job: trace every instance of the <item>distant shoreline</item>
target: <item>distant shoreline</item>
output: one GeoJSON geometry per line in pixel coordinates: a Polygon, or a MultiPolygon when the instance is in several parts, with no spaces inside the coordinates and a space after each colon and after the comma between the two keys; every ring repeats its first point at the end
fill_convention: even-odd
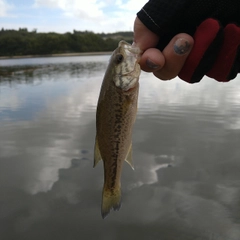
{"type": "Polygon", "coordinates": [[[14,59],[29,58],[33,58],[50,57],[63,57],[80,56],[86,56],[103,55],[109,55],[113,52],[110,51],[106,51],[108,52],[86,52],[74,53],[70,53],[54,54],[37,55],[32,55],[16,56],[0,56],[0,60],[5,59],[14,59]]]}

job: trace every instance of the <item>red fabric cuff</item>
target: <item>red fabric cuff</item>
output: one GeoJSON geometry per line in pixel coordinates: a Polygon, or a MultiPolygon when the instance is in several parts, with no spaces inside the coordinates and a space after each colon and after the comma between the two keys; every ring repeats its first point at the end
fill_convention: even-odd
{"type": "MultiPolygon", "coordinates": [[[[201,76],[197,76],[197,78],[193,79],[193,78],[200,63],[204,56],[216,37],[221,27],[220,26],[217,20],[213,19],[206,19],[197,29],[197,30],[194,35],[194,45],[191,52],[186,61],[182,69],[179,74],[179,77],[184,80],[190,83],[196,82],[200,81],[203,76],[205,75],[206,71],[205,72],[201,71],[202,72],[201,76]]],[[[207,65],[203,67],[206,68],[210,68],[207,65]]]]}
{"type": "Polygon", "coordinates": [[[232,66],[233,68],[234,64],[240,43],[240,28],[234,24],[228,24],[224,29],[224,41],[217,58],[212,68],[207,74],[207,76],[211,77],[219,81],[223,81],[224,82],[228,81],[236,76],[237,72],[231,74],[232,66]]]}

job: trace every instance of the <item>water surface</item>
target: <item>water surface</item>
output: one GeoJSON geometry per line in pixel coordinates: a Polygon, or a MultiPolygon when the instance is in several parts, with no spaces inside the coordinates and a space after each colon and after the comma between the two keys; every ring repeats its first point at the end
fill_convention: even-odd
{"type": "Polygon", "coordinates": [[[240,110],[240,77],[229,83],[218,83],[211,79],[204,79],[198,84],[190,85],[178,79],[165,82],[159,81],[150,74],[142,73],[140,83],[139,108],[133,136],[133,153],[135,172],[125,163],[122,178],[123,203],[120,212],[113,212],[103,221],[100,215],[101,193],[103,181],[103,173],[102,162],[93,170],[93,149],[95,134],[95,112],[100,86],[107,64],[109,56],[86,56],[80,57],[46,58],[0,60],[0,239],[36,240],[71,239],[107,239],[196,240],[240,240],[240,110]]]}

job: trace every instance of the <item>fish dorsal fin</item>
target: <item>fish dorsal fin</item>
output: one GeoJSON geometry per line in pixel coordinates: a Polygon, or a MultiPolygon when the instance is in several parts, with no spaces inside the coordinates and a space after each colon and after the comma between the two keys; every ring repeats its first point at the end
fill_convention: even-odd
{"type": "Polygon", "coordinates": [[[93,167],[95,167],[99,161],[103,160],[102,159],[99,148],[97,137],[96,136],[95,142],[94,157],[94,163],[93,167]]]}
{"type": "Polygon", "coordinates": [[[131,144],[126,158],[125,161],[130,165],[133,170],[134,170],[134,168],[132,156],[132,144],[131,144]]]}

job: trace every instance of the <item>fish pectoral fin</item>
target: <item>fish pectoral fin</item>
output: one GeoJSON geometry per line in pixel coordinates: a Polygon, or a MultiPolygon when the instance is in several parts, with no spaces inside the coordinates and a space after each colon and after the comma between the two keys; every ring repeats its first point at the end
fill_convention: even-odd
{"type": "Polygon", "coordinates": [[[130,165],[133,170],[134,170],[134,166],[132,156],[132,144],[131,144],[126,158],[125,161],[130,165]]]}
{"type": "Polygon", "coordinates": [[[96,138],[95,142],[94,157],[94,163],[93,167],[95,167],[99,161],[103,160],[102,159],[99,148],[97,137],[96,138]]]}

